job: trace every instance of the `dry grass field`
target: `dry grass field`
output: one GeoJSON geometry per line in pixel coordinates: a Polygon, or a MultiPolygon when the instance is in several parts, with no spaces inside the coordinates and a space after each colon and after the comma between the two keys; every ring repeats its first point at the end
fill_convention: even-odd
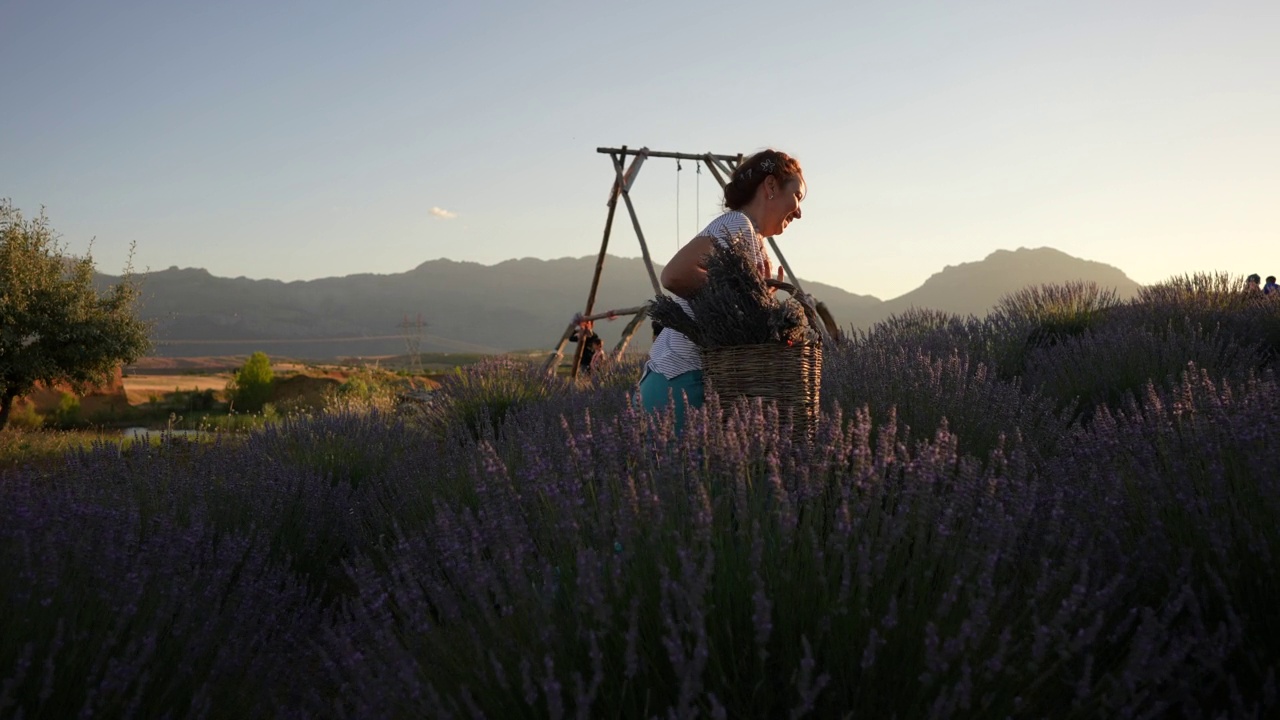
{"type": "MultiPolygon", "coordinates": [[[[126,396],[130,405],[144,404],[154,398],[162,398],[171,393],[213,390],[223,399],[223,392],[245,359],[236,357],[193,357],[189,358],[145,358],[127,367],[122,380],[126,396]]],[[[356,368],[281,361],[272,363],[272,368],[278,378],[303,375],[334,380],[340,383],[346,381],[356,368]]]]}
{"type": "MultiPolygon", "coordinates": [[[[39,387],[16,402],[15,409],[24,416],[13,424],[37,427],[62,413],[73,414],[57,421],[64,429],[88,422],[114,426],[124,423],[150,423],[156,419],[147,414],[169,414],[176,408],[224,411],[229,398],[226,390],[236,371],[245,364],[246,356],[205,356],[201,357],[148,357],[126,366],[108,382],[79,395],[75,405],[62,408],[73,391],[69,386],[39,387]],[[212,401],[192,397],[209,391],[213,393],[212,401]]],[[[404,389],[435,389],[438,375],[482,359],[479,355],[436,354],[412,364],[404,355],[373,358],[346,358],[333,362],[312,362],[272,358],[272,368],[276,379],[271,402],[281,408],[323,407],[340,386],[352,379],[360,379],[356,392],[398,392],[404,389]]]]}
{"type": "Polygon", "coordinates": [[[130,374],[124,376],[123,381],[126,396],[130,405],[136,405],[148,402],[152,398],[161,398],[167,394],[179,391],[203,391],[209,388],[222,393],[231,378],[231,372],[213,374],[130,374]]]}
{"type": "MultiPolygon", "coordinates": [[[[176,392],[198,392],[214,390],[219,400],[225,401],[225,389],[246,358],[241,356],[209,356],[205,357],[146,357],[124,368],[122,382],[129,405],[140,406],[154,399],[161,400],[176,392]]],[[[347,359],[336,363],[302,362],[272,358],[272,369],[280,382],[279,393],[287,397],[317,394],[347,381],[353,376],[372,372],[376,374],[391,373],[408,365],[407,358],[390,356],[384,358],[347,359]]],[[[445,362],[421,363],[428,372],[448,371],[460,364],[474,362],[476,357],[460,356],[453,366],[445,362]]],[[[420,376],[414,382],[417,386],[436,387],[434,380],[420,376]]],[[[432,360],[450,360],[448,356],[432,360]]]]}

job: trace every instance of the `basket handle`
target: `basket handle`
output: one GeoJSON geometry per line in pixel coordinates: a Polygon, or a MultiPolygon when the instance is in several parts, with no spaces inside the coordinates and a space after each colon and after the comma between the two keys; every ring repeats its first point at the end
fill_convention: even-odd
{"type": "Polygon", "coordinates": [[[770,288],[785,291],[800,304],[811,327],[815,327],[818,331],[824,345],[830,345],[832,341],[832,334],[827,327],[823,318],[821,318],[816,307],[814,298],[809,294],[797,290],[793,284],[782,280],[770,279],[765,281],[770,288]]]}

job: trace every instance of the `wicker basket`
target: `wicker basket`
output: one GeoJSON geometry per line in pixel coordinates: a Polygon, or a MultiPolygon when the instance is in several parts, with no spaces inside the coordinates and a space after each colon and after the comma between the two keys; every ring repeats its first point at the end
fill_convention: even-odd
{"type": "Polygon", "coordinates": [[[776,401],[782,417],[790,419],[798,436],[812,437],[818,419],[822,355],[822,346],[816,342],[797,345],[764,344],[702,348],[705,389],[727,399],[742,396],[776,401]]]}

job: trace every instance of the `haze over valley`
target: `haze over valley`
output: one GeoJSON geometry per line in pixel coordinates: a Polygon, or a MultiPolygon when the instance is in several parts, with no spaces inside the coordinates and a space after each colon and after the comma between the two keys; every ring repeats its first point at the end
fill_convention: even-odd
{"type": "MultiPolygon", "coordinates": [[[[155,323],[156,355],[172,357],[245,354],[259,349],[277,356],[319,359],[400,354],[407,351],[406,335],[424,352],[496,352],[551,349],[573,316],[584,308],[596,257],[551,259],[515,259],[488,266],[477,263],[433,260],[399,274],[364,274],[289,282],[217,277],[199,268],[171,268],[142,275],[142,315],[155,323]]],[[[863,328],[915,305],[960,314],[983,314],[1004,295],[1029,285],[1084,280],[1115,289],[1121,298],[1131,297],[1139,286],[1118,268],[1070,256],[1051,248],[998,250],[980,260],[942,268],[912,292],[886,300],[799,278],[804,289],[826,304],[842,327],[863,328]]],[[[594,312],[638,306],[654,295],[641,259],[608,256],[605,264],[594,312]]],[[[595,326],[608,344],[616,341],[627,321],[597,322],[595,326]]],[[[632,347],[643,351],[652,337],[646,327],[636,334],[632,347]]],[[[109,284],[117,278],[101,274],[99,284],[109,284]]]]}

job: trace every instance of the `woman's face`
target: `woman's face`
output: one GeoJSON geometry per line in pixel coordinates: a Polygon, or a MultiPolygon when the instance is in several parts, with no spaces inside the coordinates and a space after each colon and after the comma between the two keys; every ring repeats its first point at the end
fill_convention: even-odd
{"type": "Polygon", "coordinates": [[[779,184],[772,178],[766,181],[767,189],[772,192],[766,193],[766,210],[760,231],[763,236],[775,236],[781,234],[791,222],[801,217],[801,205],[807,189],[803,179],[799,177],[793,177],[779,184]]]}

